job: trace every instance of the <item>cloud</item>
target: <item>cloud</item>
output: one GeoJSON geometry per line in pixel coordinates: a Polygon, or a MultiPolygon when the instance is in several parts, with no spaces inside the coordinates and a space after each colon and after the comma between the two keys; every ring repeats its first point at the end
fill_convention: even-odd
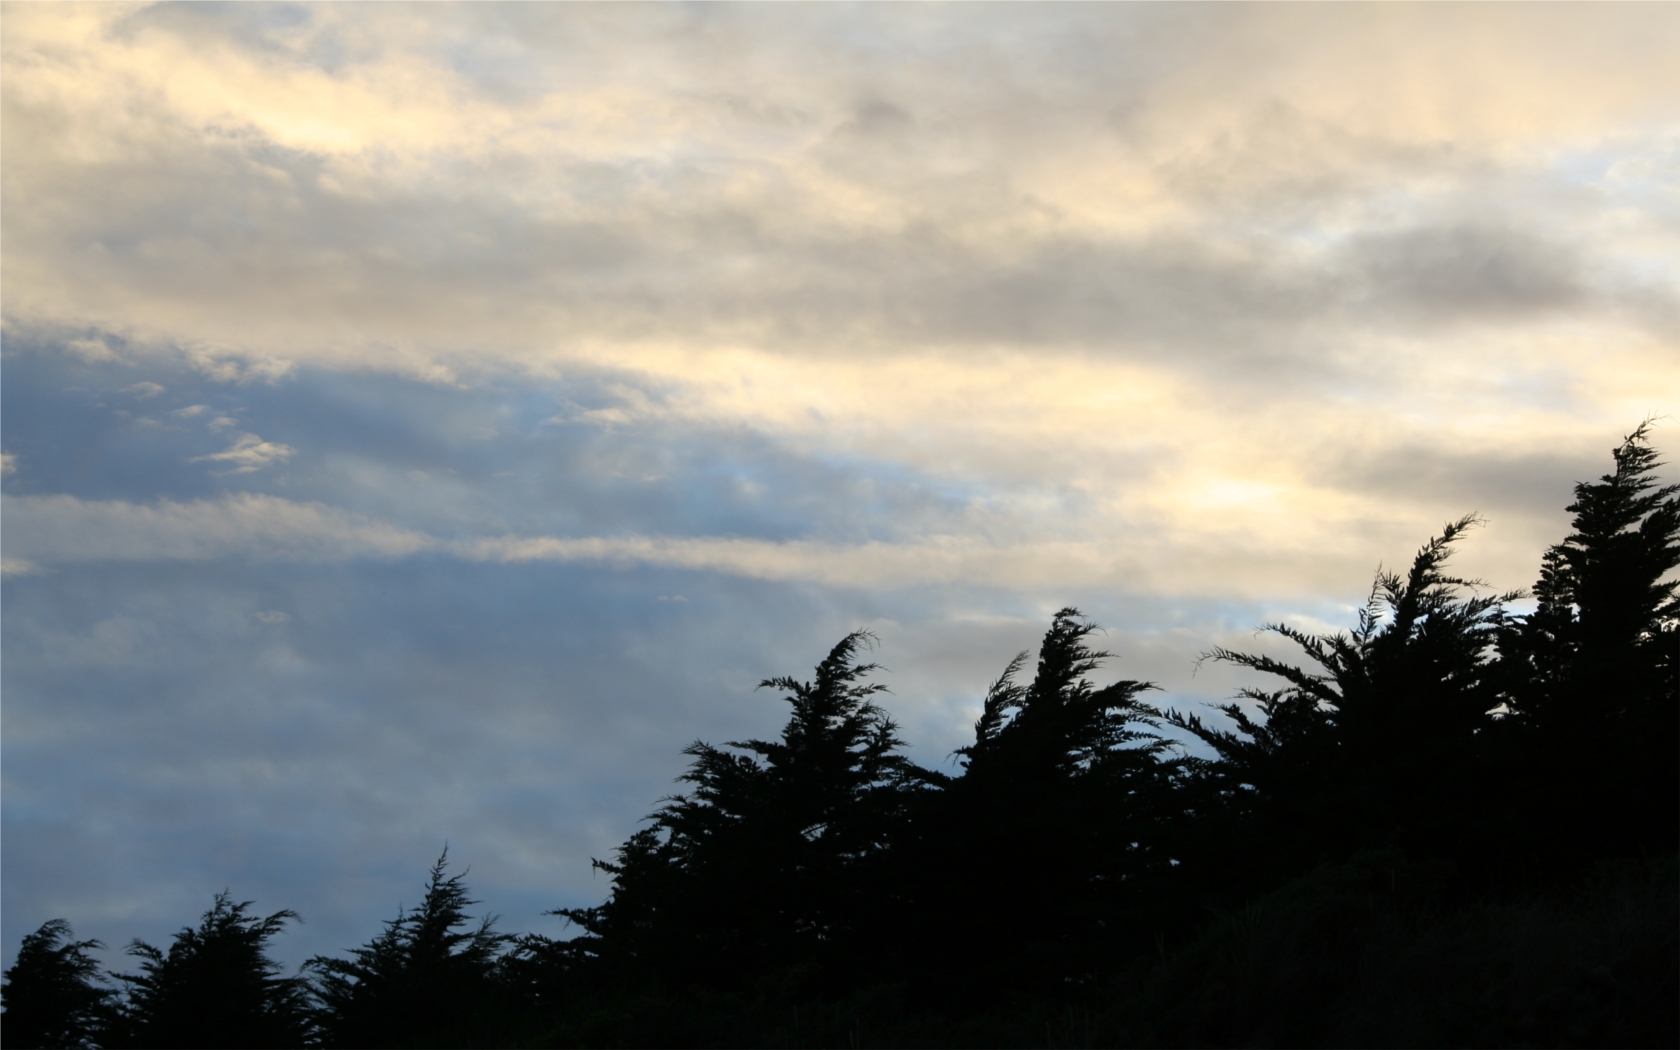
{"type": "Polygon", "coordinates": [[[1292,545],[1248,540],[1227,532],[1214,542],[1135,533],[1122,543],[1106,538],[922,533],[887,541],[837,542],[833,540],[651,535],[443,537],[318,504],[250,494],[189,502],[84,501],[67,495],[5,497],[7,549],[33,565],[60,565],[93,561],[210,560],[333,562],[363,558],[385,560],[428,554],[495,564],[547,563],[662,568],[759,580],[812,583],[828,587],[889,592],[925,586],[950,587],[982,579],[993,587],[1060,590],[1104,586],[1136,593],[1219,594],[1292,593],[1318,586],[1343,587],[1369,570],[1371,553],[1357,543],[1325,533],[1305,534],[1292,545]]]}
{"type": "Polygon", "coordinates": [[[122,392],[131,394],[139,399],[150,399],[158,396],[165,392],[166,388],[159,384],[149,381],[143,381],[124,388],[122,392]]]}
{"type": "Polygon", "coordinates": [[[16,473],[18,469],[17,464],[17,455],[9,453],[0,453],[0,476],[8,475],[16,473]]]}
{"type": "MultiPolygon", "coordinates": [[[[1231,386],[1266,371],[1222,366],[1300,348],[1308,324],[1318,340],[1359,339],[1375,318],[1356,316],[1368,295],[1391,296],[1412,310],[1493,313],[1564,301],[1584,306],[1618,248],[1601,236],[1609,214],[1583,203],[1578,177],[1550,171],[1562,149],[1608,148],[1595,186],[1637,168],[1675,76],[1660,46],[1676,16],[1661,8],[1524,15],[1423,10],[1304,21],[1292,11],[1085,11],[1027,19],[1006,9],[961,9],[911,18],[886,11],[636,19],[564,9],[515,17],[443,11],[414,25],[314,8],[282,21],[159,10],[20,15],[8,35],[8,134],[30,147],[8,163],[7,194],[61,204],[39,215],[9,209],[8,315],[120,326],[135,346],[175,346],[221,377],[282,374],[290,360],[456,380],[465,369],[560,367],[600,351],[635,369],[641,348],[663,341],[809,358],[864,351],[895,356],[961,347],[1136,355],[1231,386]],[[1444,233],[1455,214],[1485,214],[1490,197],[1540,221],[1541,259],[1503,232],[1444,233]],[[601,62],[623,52],[644,56],[631,66],[601,62]]],[[[1659,253],[1673,256],[1675,235],[1650,224],[1659,253]]]]}
{"type": "Polygon", "coordinates": [[[67,351],[79,359],[89,363],[101,363],[119,360],[117,356],[103,340],[95,338],[81,338],[69,340],[64,344],[67,351]]]}
{"type": "Polygon", "coordinates": [[[1350,267],[1362,276],[1373,298],[1419,318],[1453,320],[1476,315],[1504,319],[1535,313],[1555,313],[1580,304],[1589,294],[1580,277],[1580,260],[1574,251],[1526,231],[1474,224],[1365,235],[1355,238],[1346,250],[1350,267]]]}
{"type": "Polygon", "coordinates": [[[208,406],[200,404],[195,404],[171,411],[171,414],[180,418],[193,418],[209,410],[208,406]]]}
{"type": "Polygon", "coordinates": [[[436,539],[314,503],[302,503],[264,495],[248,494],[187,502],[160,501],[146,505],[117,500],[89,501],[66,495],[4,497],[7,549],[35,562],[49,564],[109,560],[198,560],[230,557],[321,561],[402,557],[436,547],[436,539]]]}
{"type": "Polygon", "coordinates": [[[34,563],[26,559],[12,558],[0,558],[0,575],[9,576],[24,576],[37,574],[41,572],[41,568],[34,563]]]}
{"type": "Polygon", "coordinates": [[[238,464],[235,473],[249,473],[270,465],[287,461],[296,451],[290,446],[265,441],[255,434],[245,433],[240,436],[232,446],[222,452],[193,458],[192,462],[227,462],[238,464]]]}

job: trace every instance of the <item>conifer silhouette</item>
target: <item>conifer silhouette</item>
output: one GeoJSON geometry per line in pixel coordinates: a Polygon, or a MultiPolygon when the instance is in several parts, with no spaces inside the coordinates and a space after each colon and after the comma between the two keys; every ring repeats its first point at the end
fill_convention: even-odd
{"type": "Polygon", "coordinates": [[[5,971],[0,996],[5,1008],[0,1017],[0,1029],[6,1047],[78,1048],[94,1045],[106,1023],[114,990],[103,986],[99,965],[87,952],[105,947],[97,940],[74,941],[70,922],[53,918],[23,939],[15,964],[5,971]]]}
{"type": "Polygon", "coordinates": [[[1218,708],[1236,725],[1234,731],[1205,725],[1198,716],[1173,713],[1168,718],[1209,745],[1218,758],[1189,762],[1191,768],[1214,783],[1226,802],[1259,818],[1255,844],[1280,874],[1361,849],[1399,843],[1428,854],[1453,853],[1486,830],[1470,812],[1485,787],[1476,758],[1482,734],[1500,700],[1492,646],[1508,619],[1504,607],[1522,593],[1477,594],[1483,583],[1447,573],[1453,546],[1479,519],[1472,514],[1449,524],[1418,551],[1406,575],[1379,570],[1354,630],[1319,636],[1276,622],[1262,629],[1292,641],[1312,662],[1305,668],[1268,656],[1216,648],[1209,656],[1281,678],[1287,683],[1282,689],[1243,688],[1239,694],[1254,706],[1229,703],[1218,708]]]}
{"type": "Polygon", "coordinates": [[[792,713],[780,739],[729,742],[727,750],[699,741],[684,750],[694,761],[682,778],[693,791],[673,796],[619,850],[616,862],[594,862],[613,876],[613,896],[600,907],[558,912],[585,928],[578,946],[608,963],[687,983],[699,979],[728,984],[773,974],[784,984],[841,973],[880,904],[884,858],[907,820],[914,795],[940,779],[898,753],[903,744],[891,719],[871,698],[886,687],[861,681],[878,666],[857,661],[858,652],[874,643],[873,635],[858,630],[841,640],[818,666],[813,681],[772,677],[759,686],[783,691],[792,713]]]}
{"type": "Polygon", "coordinates": [[[306,965],[316,979],[321,1008],[319,1018],[326,1045],[349,1047],[445,1046],[468,1040],[484,1019],[478,1015],[493,1007],[499,957],[512,938],[494,931],[494,916],[485,916],[475,924],[467,912],[474,903],[463,881],[466,873],[447,876],[447,847],[430,869],[421,906],[386,922],[385,931],[345,959],[315,956],[306,965]]]}
{"type": "Polygon", "coordinates": [[[1512,805],[1528,822],[1526,848],[1586,856],[1645,851],[1672,852],[1680,842],[1680,760],[1674,747],[1680,727],[1680,582],[1670,576],[1680,564],[1680,485],[1657,486],[1651,475],[1662,465],[1649,443],[1649,420],[1612,451],[1615,472],[1575,487],[1571,535],[1547,551],[1535,592],[1539,607],[1501,631],[1499,639],[1505,702],[1510,712],[1502,733],[1519,753],[1506,759],[1519,765],[1512,805]]]}
{"type": "Polygon", "coordinates": [[[1664,579],[1680,562],[1680,484],[1657,488],[1649,476],[1661,464],[1649,443],[1649,422],[1634,430],[1613,453],[1616,470],[1595,483],[1579,483],[1568,509],[1574,516],[1572,534],[1546,552],[1535,594],[1539,608],[1500,640],[1512,680],[1511,713],[1520,721],[1565,725],[1585,719],[1640,719],[1640,709],[1665,694],[1673,698],[1676,619],[1680,619],[1680,581],[1664,579]]]}
{"type": "Polygon", "coordinates": [[[918,907],[929,943],[939,944],[946,977],[975,993],[1088,980],[1097,959],[1139,929],[1139,889],[1145,876],[1171,866],[1161,835],[1172,810],[1172,778],[1178,762],[1158,733],[1157,713],[1138,699],[1152,684],[1126,680],[1098,688],[1088,678],[1112,654],[1089,647],[1086,639],[1099,628],[1073,608],[1058,610],[1041,644],[1033,681],[1024,685],[1015,680],[1029,654],[1017,654],[987,692],[972,744],[957,750],[964,770],[930,811],[920,847],[918,907]]]}
{"type": "Polygon", "coordinates": [[[246,913],[252,902],[233,903],[227,892],[221,892],[196,928],[185,928],[177,933],[167,952],[139,940],[132,941],[127,953],[141,959],[140,975],[116,974],[129,988],[126,1032],[113,1041],[140,1047],[292,1047],[302,1045],[310,1036],[306,985],[301,979],[280,976],[282,968],[267,955],[268,942],[299,916],[285,909],[262,919],[246,913]]]}

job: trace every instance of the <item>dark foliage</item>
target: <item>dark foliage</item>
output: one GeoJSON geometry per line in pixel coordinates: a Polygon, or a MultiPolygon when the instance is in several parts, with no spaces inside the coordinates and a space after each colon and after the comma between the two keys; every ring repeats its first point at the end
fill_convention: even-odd
{"type": "Polygon", "coordinates": [[[965,771],[928,807],[905,872],[919,891],[915,904],[925,951],[915,977],[919,985],[982,996],[1090,983],[1105,959],[1154,932],[1142,888],[1173,865],[1163,846],[1177,764],[1156,732],[1156,713],[1137,699],[1152,685],[1128,680],[1098,688],[1088,678],[1110,654],[1086,645],[1096,626],[1070,607],[1057,612],[1042,644],[1033,681],[1024,685],[1015,680],[1028,655],[1017,655],[987,692],[973,744],[958,750],[965,771]]]}
{"type": "Polygon", "coordinates": [[[1420,549],[1405,575],[1380,570],[1355,628],[1347,633],[1312,635],[1281,623],[1264,628],[1296,644],[1312,662],[1305,668],[1267,656],[1216,649],[1210,656],[1284,679],[1283,690],[1243,689],[1250,706],[1222,705],[1235,730],[1210,727],[1193,714],[1168,716],[1214,749],[1215,757],[1189,763],[1219,798],[1246,817],[1251,862],[1258,861],[1275,877],[1290,877],[1306,867],[1362,849],[1398,844],[1425,855],[1460,854],[1485,833],[1485,812],[1475,802],[1488,789],[1478,760],[1491,712],[1500,701],[1492,646],[1507,621],[1505,606],[1521,593],[1476,594],[1483,583],[1450,575],[1445,569],[1454,545],[1478,520],[1472,516],[1449,524],[1420,549]]]}
{"type": "Polygon", "coordinates": [[[114,990],[104,986],[98,964],[87,952],[105,947],[97,940],[74,941],[72,928],[65,919],[52,919],[23,939],[15,965],[6,971],[0,993],[6,1011],[0,1015],[0,1029],[6,1047],[74,1048],[92,1045],[107,1021],[114,990]]]}
{"type": "Polygon", "coordinates": [[[1539,891],[1465,899],[1462,873],[1449,860],[1412,861],[1393,848],[1359,854],[1342,863],[1313,870],[1223,916],[1183,951],[1132,984],[1123,983],[1110,1007],[1117,1043],[1176,1046],[1672,1046],[1680,1016],[1680,891],[1674,863],[1603,865],[1588,879],[1539,891]]]}
{"type": "Polygon", "coordinates": [[[856,659],[873,637],[857,631],[836,645],[808,683],[785,677],[766,680],[760,687],[784,691],[792,714],[780,740],[731,742],[726,750],[699,741],[684,751],[695,760],[682,780],[694,786],[691,793],[673,796],[620,848],[616,862],[594,862],[613,877],[613,895],[603,906],[559,912],[585,930],[575,947],[613,972],[682,986],[699,979],[731,986],[767,980],[792,989],[817,978],[840,979],[860,957],[893,887],[882,862],[908,823],[917,796],[943,779],[903,758],[895,725],[872,698],[885,687],[861,681],[877,666],[856,659]]]}
{"type": "Polygon", "coordinates": [[[1571,865],[1603,855],[1672,853],[1680,844],[1680,776],[1674,757],[1680,726],[1680,581],[1665,578],[1680,564],[1680,486],[1657,487],[1651,476],[1660,465],[1644,424],[1613,451],[1615,472],[1576,487],[1571,535],[1547,551],[1535,593],[1539,608],[1502,630],[1499,640],[1505,703],[1511,713],[1500,728],[1509,752],[1504,757],[1509,806],[1518,820],[1508,849],[1552,865],[1571,865]]]}
{"type": "Polygon", "coordinates": [[[315,957],[306,965],[315,978],[320,1007],[317,1013],[324,1045],[339,1047],[418,1047],[463,1045],[494,1024],[493,1016],[504,1004],[498,981],[500,956],[512,937],[494,932],[494,917],[486,916],[474,924],[466,912],[474,903],[463,883],[465,873],[447,877],[447,849],[431,868],[421,905],[412,912],[400,911],[377,938],[352,951],[350,959],[315,957]]]}
{"type": "Polygon", "coordinates": [[[286,909],[262,919],[246,913],[252,902],[233,903],[223,891],[197,927],[178,931],[167,952],[135,939],[127,953],[140,959],[140,975],[114,975],[128,986],[128,1007],[104,1042],[113,1045],[186,1048],[299,1046],[310,1038],[306,987],[300,979],[280,976],[282,968],[267,956],[268,942],[298,916],[286,909]]]}

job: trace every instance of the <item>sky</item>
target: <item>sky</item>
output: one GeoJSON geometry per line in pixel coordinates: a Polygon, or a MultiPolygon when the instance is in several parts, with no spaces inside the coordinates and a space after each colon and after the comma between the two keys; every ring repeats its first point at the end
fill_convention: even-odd
{"type": "MultiPolygon", "coordinates": [[[[304,918],[274,946],[286,964],[359,945],[419,896],[425,870],[444,847],[506,931],[568,935],[546,909],[599,903],[609,886],[592,868],[674,789],[686,744],[776,734],[787,708],[758,681],[809,671],[850,630],[873,631],[890,709],[918,762],[950,771],[989,681],[1068,604],[1104,624],[1109,676],[1155,681],[1159,703],[1197,712],[1255,681],[1197,657],[1217,645],[1266,650],[1265,621],[1327,631],[1350,626],[1378,566],[1399,567],[1448,519],[1483,515],[1454,564],[1500,591],[1531,584],[1543,549],[1566,534],[1571,484],[1607,471],[1610,448],[1643,419],[1680,411],[1680,10],[1676,5],[382,5],[6,3],[0,9],[0,437],[3,441],[0,914],[8,966],[22,936],[54,916],[117,949],[192,924],[219,891],[304,918]]],[[[1674,455],[1676,429],[1659,419],[1655,444],[1674,455]]]]}

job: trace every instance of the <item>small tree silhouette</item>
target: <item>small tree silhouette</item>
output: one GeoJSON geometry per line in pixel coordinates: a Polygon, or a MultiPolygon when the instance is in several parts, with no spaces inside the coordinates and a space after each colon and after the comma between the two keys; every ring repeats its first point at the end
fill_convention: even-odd
{"type": "Polygon", "coordinates": [[[141,975],[115,975],[129,987],[129,1041],[140,1047],[291,1047],[301,1045],[309,1036],[307,988],[302,979],[281,977],[282,968],[267,955],[268,942],[299,916],[286,909],[261,919],[246,913],[252,902],[233,903],[226,891],[219,893],[197,928],[185,928],[177,933],[167,953],[138,939],[132,942],[127,953],[141,959],[141,975]]]}
{"type": "Polygon", "coordinates": [[[1305,668],[1268,656],[1216,648],[1209,656],[1284,679],[1282,690],[1242,689],[1260,713],[1233,702],[1218,708],[1235,723],[1235,731],[1206,726],[1198,716],[1173,713],[1168,718],[1212,747],[1218,758],[1188,764],[1239,809],[1258,809],[1263,824],[1255,847],[1287,868],[1299,869],[1329,855],[1399,841],[1428,852],[1456,848],[1449,843],[1478,831],[1459,819],[1480,788],[1475,753],[1500,697],[1492,661],[1494,640],[1507,621],[1505,606],[1522,593],[1475,594],[1485,584],[1446,572],[1453,546],[1479,519],[1472,514],[1449,524],[1419,550],[1405,575],[1379,570],[1354,631],[1318,636],[1278,622],[1263,628],[1296,644],[1312,662],[1305,668]]]}
{"type": "Polygon", "coordinates": [[[585,928],[578,946],[611,965],[662,975],[669,979],[728,983],[779,970],[788,981],[826,967],[831,977],[841,972],[879,908],[884,858],[908,817],[913,794],[940,779],[897,753],[903,745],[889,716],[871,698],[885,686],[861,681],[878,666],[855,659],[874,637],[859,630],[842,639],[818,666],[813,682],[778,676],[759,685],[784,691],[793,712],[779,740],[732,741],[726,750],[698,741],[684,751],[695,761],[680,779],[695,786],[690,793],[673,796],[619,850],[616,862],[594,862],[613,876],[613,895],[600,907],[558,912],[585,928]]]}
{"type": "Polygon", "coordinates": [[[1539,608],[1501,636],[1501,649],[1508,667],[1511,714],[1520,722],[1553,725],[1563,732],[1574,732],[1581,721],[1641,721],[1653,714],[1645,708],[1675,706],[1676,622],[1680,620],[1680,580],[1663,579],[1680,565],[1680,484],[1657,488],[1650,475],[1662,464],[1649,443],[1649,422],[1641,425],[1612,452],[1616,470],[1596,482],[1576,485],[1571,535],[1547,551],[1535,591],[1539,608]]]}
{"type": "Polygon", "coordinates": [[[1513,807],[1526,824],[1527,846],[1564,857],[1647,851],[1670,852],[1680,843],[1680,760],[1673,742],[1680,737],[1680,581],[1670,576],[1680,564],[1680,485],[1658,487],[1651,476],[1662,464],[1649,443],[1649,420],[1612,451],[1615,472],[1576,486],[1571,535],[1547,551],[1535,590],[1539,608],[1503,629],[1499,638],[1505,702],[1511,713],[1503,730],[1515,752],[1513,807]]]}
{"type": "Polygon", "coordinates": [[[1015,678],[1028,659],[1028,652],[1018,654],[989,689],[975,728],[976,742],[958,750],[971,783],[989,779],[1004,779],[1018,786],[1031,781],[1057,782],[1112,773],[1116,767],[1136,768],[1142,760],[1156,758],[1166,747],[1159,736],[1155,712],[1137,698],[1156,687],[1149,683],[1125,680],[1097,689],[1087,677],[1113,654],[1086,646],[1086,639],[1100,628],[1071,607],[1058,610],[1041,646],[1035,677],[1029,685],[1019,685],[1015,678]]]}
{"type": "Polygon", "coordinates": [[[492,1004],[500,952],[512,938],[494,931],[494,916],[486,916],[475,924],[466,911],[474,904],[463,882],[466,872],[447,877],[447,847],[431,868],[420,907],[388,921],[382,933],[345,959],[316,956],[305,965],[316,977],[322,1008],[318,1016],[327,1045],[360,1047],[452,1045],[472,1038],[472,1030],[486,1021],[481,1015],[492,1004]]]}
{"type": "Polygon", "coordinates": [[[101,985],[100,965],[87,952],[105,947],[97,940],[72,941],[72,927],[65,919],[52,919],[24,938],[14,966],[5,971],[0,996],[5,1008],[0,1023],[6,1047],[75,1048],[93,1046],[109,1019],[109,1009],[115,990],[101,985]]]}
{"type": "Polygon", "coordinates": [[[1178,762],[1158,733],[1158,713],[1139,700],[1153,685],[1129,679],[1098,688],[1088,677],[1111,655],[1086,644],[1098,627],[1072,607],[1057,611],[1040,647],[1034,679],[1026,685],[1015,680],[1029,655],[1017,654],[986,693],[973,744],[957,750],[965,771],[929,809],[916,847],[916,909],[905,918],[920,927],[923,952],[938,952],[919,969],[925,978],[980,995],[1089,982],[1103,958],[1143,932],[1140,889],[1154,872],[1171,867],[1161,835],[1174,807],[1172,779],[1178,762]]]}

